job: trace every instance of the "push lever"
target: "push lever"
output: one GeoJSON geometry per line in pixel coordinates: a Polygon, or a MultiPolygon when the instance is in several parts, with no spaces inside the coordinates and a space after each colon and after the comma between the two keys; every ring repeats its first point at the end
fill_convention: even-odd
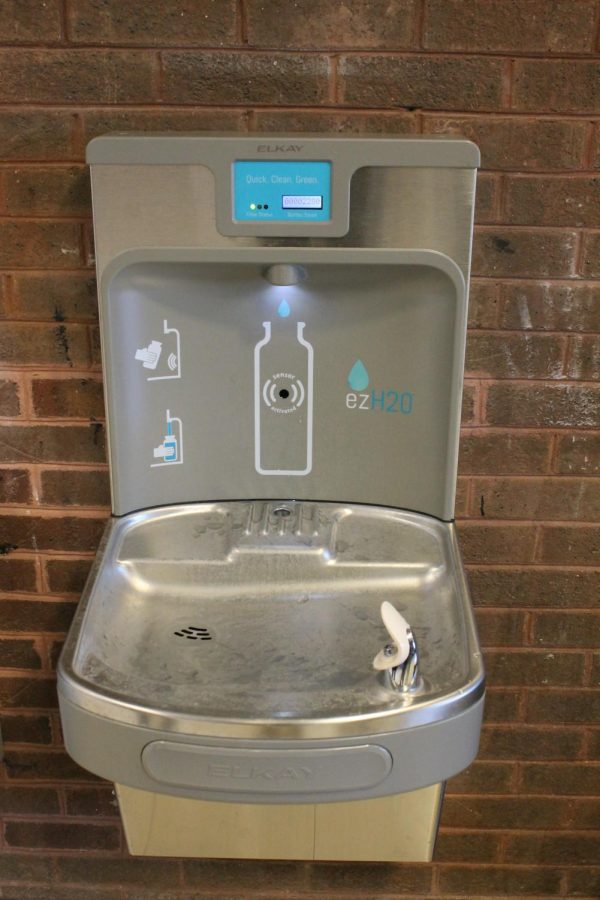
{"type": "Polygon", "coordinates": [[[418,674],[418,654],[416,642],[410,626],[402,616],[390,602],[384,601],[381,606],[381,614],[383,622],[392,640],[377,655],[373,661],[373,667],[380,671],[389,671],[391,681],[395,688],[404,691],[408,691],[415,687],[418,674]]]}

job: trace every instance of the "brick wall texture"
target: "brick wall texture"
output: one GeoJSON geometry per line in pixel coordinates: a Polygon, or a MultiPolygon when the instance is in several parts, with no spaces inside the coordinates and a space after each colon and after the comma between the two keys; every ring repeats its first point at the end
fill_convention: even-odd
{"type": "Polygon", "coordinates": [[[600,574],[600,387],[600,55],[600,0],[0,0],[0,17],[0,445],[0,688],[5,754],[0,776],[0,896],[4,898],[238,898],[597,897],[600,893],[600,773],[598,617],[600,574]],[[479,757],[468,771],[449,782],[435,862],[429,865],[271,863],[129,859],[111,787],[77,767],[62,750],[54,680],[55,662],[109,511],[91,226],[91,203],[83,150],[90,137],[115,129],[180,131],[193,129],[462,134],[479,143],[484,163],[479,179],[457,516],[489,673],[487,712],[479,757]]]}

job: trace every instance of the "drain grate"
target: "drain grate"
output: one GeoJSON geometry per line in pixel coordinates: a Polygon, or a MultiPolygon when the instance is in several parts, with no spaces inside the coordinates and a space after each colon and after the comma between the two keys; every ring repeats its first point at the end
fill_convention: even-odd
{"type": "Polygon", "coordinates": [[[189,626],[174,632],[174,636],[185,638],[189,640],[199,640],[208,641],[212,640],[212,636],[207,628],[195,626],[189,626]]]}

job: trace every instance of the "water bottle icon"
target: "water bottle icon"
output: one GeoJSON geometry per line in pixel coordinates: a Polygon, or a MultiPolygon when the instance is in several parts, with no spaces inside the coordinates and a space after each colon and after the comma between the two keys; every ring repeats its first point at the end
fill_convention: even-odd
{"type": "Polygon", "coordinates": [[[304,336],[305,322],[276,322],[263,322],[264,336],[255,346],[254,359],[255,427],[255,470],[262,475],[278,475],[301,476],[309,474],[312,468],[313,422],[313,347],[304,336]]]}

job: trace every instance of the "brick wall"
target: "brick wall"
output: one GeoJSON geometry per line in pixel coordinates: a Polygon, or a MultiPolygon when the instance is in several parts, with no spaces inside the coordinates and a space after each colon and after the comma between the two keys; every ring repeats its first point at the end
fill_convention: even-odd
{"type": "Polygon", "coordinates": [[[0,895],[4,898],[50,898],[335,897],[599,896],[599,779],[598,658],[599,535],[600,392],[598,388],[600,311],[600,89],[599,0],[138,0],[4,0],[0,4],[0,413],[4,418],[0,450],[3,515],[0,527],[0,698],[6,754],[0,796],[0,895]],[[450,783],[434,865],[280,864],[128,859],[111,788],[78,768],[62,751],[53,669],[108,510],[89,192],[83,147],[92,136],[113,129],[211,129],[464,134],[480,144],[484,165],[479,181],[458,515],[489,674],[487,718],[478,762],[450,783]]]}

